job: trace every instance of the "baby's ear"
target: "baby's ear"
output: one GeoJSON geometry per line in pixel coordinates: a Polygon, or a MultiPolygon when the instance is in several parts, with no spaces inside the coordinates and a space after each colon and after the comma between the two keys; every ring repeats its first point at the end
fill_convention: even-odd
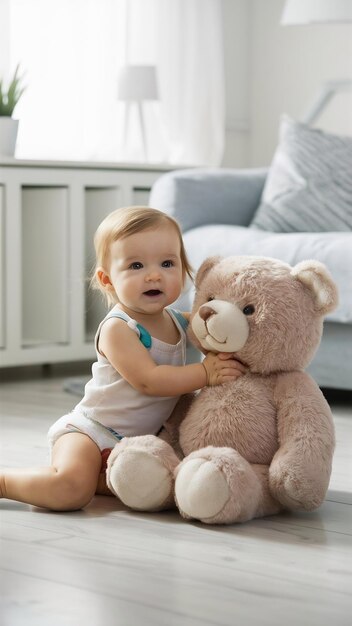
{"type": "Polygon", "coordinates": [[[195,279],[195,286],[197,290],[206,275],[217,263],[219,263],[222,258],[221,256],[211,256],[213,257],[208,257],[201,265],[198,270],[195,279]]]}
{"type": "Polygon", "coordinates": [[[311,290],[315,304],[315,308],[320,314],[325,315],[335,309],[338,304],[338,292],[337,287],[332,278],[325,265],[318,261],[312,260],[307,260],[297,264],[291,271],[291,275],[302,283],[311,290]]]}
{"type": "Polygon", "coordinates": [[[98,268],[96,272],[96,278],[99,283],[105,288],[108,288],[112,287],[111,281],[109,275],[104,272],[103,268],[98,268]]]}

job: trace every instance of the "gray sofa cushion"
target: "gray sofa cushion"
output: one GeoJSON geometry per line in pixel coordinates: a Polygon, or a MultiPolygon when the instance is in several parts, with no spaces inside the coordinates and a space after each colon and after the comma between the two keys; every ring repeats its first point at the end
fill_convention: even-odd
{"type": "Polygon", "coordinates": [[[154,183],[149,200],[149,206],[162,210],[176,219],[184,232],[196,227],[215,222],[225,224],[237,224],[245,226],[249,225],[259,204],[267,173],[267,168],[246,170],[210,169],[200,169],[178,170],[164,174],[154,183]]]}
{"type": "Polygon", "coordinates": [[[279,143],[264,188],[261,202],[250,227],[276,232],[291,232],[352,231],[352,137],[336,136],[293,121],[285,115],[281,122],[279,143]]]}
{"type": "Polygon", "coordinates": [[[233,255],[254,255],[265,256],[279,259],[293,265],[303,260],[313,258],[322,262],[327,266],[339,288],[340,302],[339,307],[327,318],[332,321],[352,323],[352,233],[288,233],[276,234],[239,226],[217,225],[212,224],[193,229],[184,234],[184,240],[188,256],[192,266],[196,270],[207,256],[216,255],[228,256],[233,255]]]}

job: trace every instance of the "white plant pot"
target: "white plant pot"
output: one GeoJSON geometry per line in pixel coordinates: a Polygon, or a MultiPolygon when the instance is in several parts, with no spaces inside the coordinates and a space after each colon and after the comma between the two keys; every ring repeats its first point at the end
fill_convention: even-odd
{"type": "Polygon", "coordinates": [[[16,144],[18,129],[19,121],[6,116],[0,116],[0,156],[6,156],[13,157],[15,153],[16,144]]]}

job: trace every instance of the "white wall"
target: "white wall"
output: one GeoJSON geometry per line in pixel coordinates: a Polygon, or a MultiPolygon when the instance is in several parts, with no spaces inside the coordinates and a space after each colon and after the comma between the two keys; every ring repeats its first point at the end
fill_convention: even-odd
{"type": "MultiPolygon", "coordinates": [[[[284,111],[299,121],[315,98],[322,83],[327,80],[352,78],[352,24],[340,24],[301,26],[279,26],[284,0],[224,0],[224,41],[227,90],[227,116],[226,147],[224,165],[245,167],[266,165],[270,163],[277,141],[280,116],[284,111]],[[235,117],[248,120],[249,132],[245,133],[233,132],[230,123],[233,113],[235,117]]],[[[352,135],[352,92],[334,97],[315,125],[331,132],[352,135]]]]}

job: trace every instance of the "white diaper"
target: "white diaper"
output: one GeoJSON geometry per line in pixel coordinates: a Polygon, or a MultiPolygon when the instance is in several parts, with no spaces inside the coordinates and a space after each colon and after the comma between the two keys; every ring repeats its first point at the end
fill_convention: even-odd
{"type": "Polygon", "coordinates": [[[94,441],[101,451],[107,448],[113,448],[117,442],[124,438],[118,433],[108,428],[96,421],[87,417],[81,413],[74,411],[59,418],[50,428],[48,432],[48,438],[50,449],[62,435],[73,432],[79,432],[87,435],[94,441]]]}

